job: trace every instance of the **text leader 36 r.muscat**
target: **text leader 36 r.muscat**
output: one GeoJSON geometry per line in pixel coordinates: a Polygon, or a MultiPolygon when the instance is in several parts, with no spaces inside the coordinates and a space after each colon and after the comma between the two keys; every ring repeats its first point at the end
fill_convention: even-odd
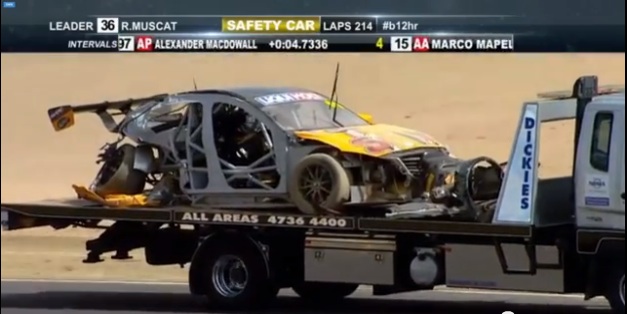
{"type": "MultiPolygon", "coordinates": [[[[178,21],[135,21],[131,22],[127,21],[121,21],[119,24],[119,30],[123,32],[150,32],[154,31],[165,32],[175,32],[177,29],[178,21]]],[[[96,32],[96,24],[92,21],[54,21],[49,23],[49,31],[67,31],[90,32],[96,32]]]]}

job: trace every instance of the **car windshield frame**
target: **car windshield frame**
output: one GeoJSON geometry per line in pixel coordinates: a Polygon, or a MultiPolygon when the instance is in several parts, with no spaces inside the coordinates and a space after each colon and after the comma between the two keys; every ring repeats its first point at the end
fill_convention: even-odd
{"type": "Polygon", "coordinates": [[[349,127],[370,125],[370,123],[359,115],[345,106],[327,99],[328,100],[308,100],[267,105],[263,106],[261,110],[280,127],[285,130],[292,131],[303,131],[349,127]],[[335,105],[337,108],[337,113],[335,121],[333,121],[333,113],[335,105]],[[313,111],[307,112],[308,109],[313,111]]]}

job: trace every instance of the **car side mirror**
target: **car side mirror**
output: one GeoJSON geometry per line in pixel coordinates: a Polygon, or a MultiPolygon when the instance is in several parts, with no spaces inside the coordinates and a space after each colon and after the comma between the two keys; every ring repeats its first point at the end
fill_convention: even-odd
{"type": "Polygon", "coordinates": [[[370,124],[374,124],[374,120],[372,115],[365,113],[361,113],[359,114],[360,118],[361,118],[370,124]]]}

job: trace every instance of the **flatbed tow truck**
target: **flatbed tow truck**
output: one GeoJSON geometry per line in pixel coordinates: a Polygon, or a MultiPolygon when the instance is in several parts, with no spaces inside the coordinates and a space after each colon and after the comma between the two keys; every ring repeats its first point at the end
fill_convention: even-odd
{"type": "Polygon", "coordinates": [[[114,222],[97,238],[86,242],[87,263],[101,262],[103,253],[114,252],[113,259],[130,258],[129,251],[145,247],[146,262],[152,265],[184,265],[189,263],[189,286],[192,293],[207,296],[213,304],[224,307],[256,309],[268,304],[282,288],[291,288],[303,298],[330,302],[349,296],[360,285],[371,285],[375,295],[430,289],[438,285],[469,288],[530,291],[549,293],[584,293],[586,299],[598,296],[606,297],[615,313],[625,313],[625,257],[624,144],[625,124],[624,87],[599,87],[596,76],[584,76],[576,81],[571,91],[540,94],[541,101],[525,102],[492,223],[461,222],[430,219],[403,219],[380,216],[319,216],[295,215],[293,210],[272,209],[249,211],[196,207],[140,208],[108,208],[79,200],[25,204],[2,203],[2,223],[5,230],[13,230],[46,225],[58,228],[71,226],[94,227],[103,220],[114,222]],[[538,179],[540,126],[543,122],[576,119],[573,175],[565,178],[538,179]]]}

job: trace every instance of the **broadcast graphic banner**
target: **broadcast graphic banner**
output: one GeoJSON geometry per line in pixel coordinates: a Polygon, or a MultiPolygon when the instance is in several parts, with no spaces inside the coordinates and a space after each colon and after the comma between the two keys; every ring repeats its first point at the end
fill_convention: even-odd
{"type": "Polygon", "coordinates": [[[128,17],[89,17],[79,20],[53,20],[41,25],[1,25],[2,52],[178,52],[364,52],[602,52],[625,52],[625,27],[620,25],[532,25],[503,23],[508,18],[500,18],[497,24],[492,17],[465,20],[463,24],[450,17],[430,17],[412,16],[398,17],[338,16],[254,16],[232,17],[199,16],[190,17],[144,16],[128,17]]]}

